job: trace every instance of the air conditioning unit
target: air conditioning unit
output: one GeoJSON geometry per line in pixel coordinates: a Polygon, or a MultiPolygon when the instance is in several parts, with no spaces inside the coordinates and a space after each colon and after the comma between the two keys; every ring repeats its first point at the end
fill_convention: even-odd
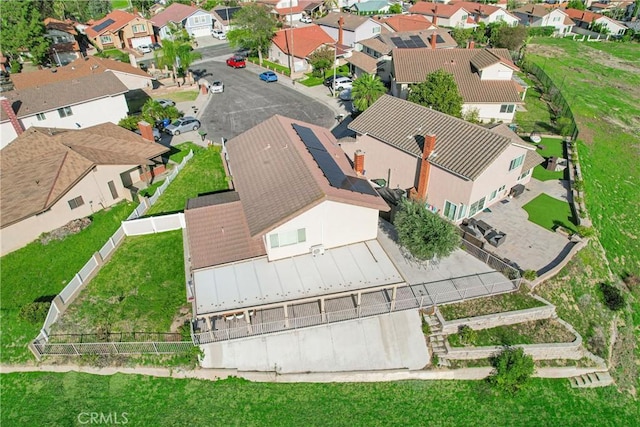
{"type": "Polygon", "coordinates": [[[314,256],[323,255],[325,251],[325,249],[323,245],[314,245],[316,246],[311,246],[310,250],[312,255],[314,256]]]}

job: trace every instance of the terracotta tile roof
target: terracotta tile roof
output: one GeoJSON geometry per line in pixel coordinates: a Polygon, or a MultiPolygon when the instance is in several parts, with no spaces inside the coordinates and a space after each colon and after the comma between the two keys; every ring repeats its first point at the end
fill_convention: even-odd
{"type": "Polygon", "coordinates": [[[470,62],[477,70],[481,70],[496,64],[501,63],[511,68],[516,71],[519,71],[519,69],[510,59],[505,61],[505,58],[500,56],[492,50],[486,49],[479,49],[475,54],[471,56],[470,62]]]}
{"type": "MultiPolygon", "coordinates": [[[[465,103],[513,103],[518,104],[522,103],[516,84],[511,80],[481,80],[479,73],[472,68],[472,59],[478,55],[484,55],[480,49],[443,49],[433,50],[429,48],[419,49],[394,49],[392,55],[397,83],[415,83],[424,81],[427,75],[440,69],[452,73],[465,103]]],[[[490,53],[497,55],[506,66],[517,69],[509,58],[509,52],[505,49],[489,49],[490,53]]]]}
{"type": "Polygon", "coordinates": [[[589,24],[596,20],[601,18],[605,18],[622,26],[624,26],[624,24],[620,22],[614,20],[604,15],[588,11],[584,11],[575,9],[565,9],[564,11],[568,16],[570,18],[574,21],[579,22],[584,22],[589,24]]]}
{"type": "Polygon", "coordinates": [[[510,138],[505,137],[485,128],[390,95],[384,95],[348,125],[349,129],[361,134],[367,134],[385,143],[417,157],[422,155],[425,134],[436,134],[435,156],[430,161],[435,165],[471,180],[477,179],[512,142],[510,138]]]}
{"type": "Polygon", "coordinates": [[[168,151],[168,148],[156,143],[146,141],[136,134],[111,123],[107,123],[79,130],[53,130],[31,127],[0,152],[0,175],[2,183],[0,219],[2,227],[43,211],[49,208],[68,192],[74,185],[97,165],[130,165],[153,164],[150,160],[168,151]]]}
{"type": "Polygon", "coordinates": [[[384,42],[380,36],[376,36],[371,38],[358,41],[358,43],[365,47],[367,47],[371,49],[384,55],[390,54],[392,50],[393,46],[391,46],[384,42]]]}
{"type": "Polygon", "coordinates": [[[530,4],[523,6],[512,11],[514,12],[524,14],[530,16],[541,18],[546,16],[553,11],[541,5],[535,4],[530,4]]]}
{"type": "Polygon", "coordinates": [[[224,25],[228,25],[230,20],[233,18],[234,14],[238,12],[242,8],[238,7],[231,7],[217,6],[210,11],[216,21],[222,22],[224,25]]]}
{"type": "Polygon", "coordinates": [[[79,78],[103,73],[107,71],[113,71],[145,77],[151,79],[150,75],[144,71],[129,64],[104,58],[90,56],[85,58],[79,58],[65,66],[56,68],[54,73],[52,69],[47,69],[36,71],[12,74],[11,79],[15,88],[19,90],[36,86],[42,86],[53,83],[67,81],[79,78]]]}
{"type": "Polygon", "coordinates": [[[236,191],[208,195],[189,200],[185,212],[187,238],[192,268],[197,269],[266,255],[262,236],[251,237],[241,201],[236,191]]]}
{"type": "Polygon", "coordinates": [[[568,26],[571,25],[575,25],[575,23],[570,17],[566,16],[565,17],[563,23],[563,24],[568,26]]]}
{"type": "Polygon", "coordinates": [[[111,32],[112,33],[125,26],[127,23],[136,18],[135,15],[119,10],[114,10],[102,19],[96,22],[85,30],[86,35],[90,38],[94,38],[107,32],[111,32]]]}
{"type": "Polygon", "coordinates": [[[230,169],[233,176],[236,190],[240,195],[251,236],[256,237],[264,234],[325,200],[357,205],[385,211],[389,209],[386,203],[379,197],[331,187],[327,180],[293,127],[294,123],[310,128],[332,156],[343,173],[348,176],[356,176],[348,160],[329,130],[318,126],[276,115],[228,141],[226,145],[229,155],[230,169]]]}
{"type": "Polygon", "coordinates": [[[494,13],[501,10],[507,12],[505,9],[491,5],[473,2],[461,1],[453,1],[448,4],[455,6],[459,6],[463,8],[467,11],[474,15],[482,17],[489,16],[494,13]]]}
{"type": "Polygon", "coordinates": [[[343,29],[347,31],[355,31],[359,27],[370,19],[368,16],[358,15],[340,12],[331,12],[324,17],[316,21],[316,24],[330,27],[335,28],[339,28],[338,22],[340,17],[343,17],[344,20],[343,29]]]}
{"type": "Polygon", "coordinates": [[[65,32],[72,35],[77,35],[77,32],[73,24],[73,22],[69,21],[63,21],[57,20],[53,18],[47,18],[44,20],[44,24],[47,30],[51,29],[60,31],[65,32]]]}
{"type": "Polygon", "coordinates": [[[185,19],[198,11],[204,11],[201,9],[191,6],[179,3],[173,3],[154,16],[150,20],[155,27],[162,28],[170,22],[177,23],[181,23],[185,19]]]}
{"type": "MultiPolygon", "coordinates": [[[[129,89],[111,72],[105,72],[80,78],[51,83],[40,86],[28,87],[24,89],[2,93],[12,104],[18,118],[30,116],[42,112],[51,111],[66,106],[71,106],[83,103],[87,101],[126,93],[129,89]]],[[[0,121],[4,122],[7,118],[5,111],[0,111],[0,121]]]]}
{"type": "Polygon", "coordinates": [[[395,15],[381,21],[383,23],[390,27],[396,32],[425,30],[430,28],[434,25],[423,15],[395,15]]]}
{"type": "Polygon", "coordinates": [[[291,40],[293,36],[293,42],[294,56],[300,58],[305,58],[310,54],[320,47],[326,44],[333,44],[336,42],[330,36],[317,25],[310,25],[308,26],[290,29],[284,29],[277,32],[272,41],[278,48],[286,54],[290,54],[291,40]]]}
{"type": "Polygon", "coordinates": [[[384,55],[390,54],[393,49],[397,47],[395,39],[399,38],[403,40],[409,39],[413,36],[418,36],[427,47],[431,47],[430,39],[432,34],[436,33],[437,37],[436,42],[436,48],[439,49],[445,48],[446,49],[457,47],[457,43],[446,29],[441,29],[433,28],[429,30],[411,31],[407,31],[392,33],[381,34],[371,38],[359,41],[358,43],[384,55]]]}
{"type": "Polygon", "coordinates": [[[409,12],[429,16],[437,16],[443,18],[449,18],[453,16],[459,9],[464,8],[460,5],[457,5],[452,3],[448,4],[425,2],[421,2],[416,3],[409,8],[409,12]]]}
{"type": "Polygon", "coordinates": [[[292,7],[276,8],[273,9],[278,15],[283,16],[299,13],[305,11],[305,6],[300,4],[292,7]]]}
{"type": "Polygon", "coordinates": [[[378,60],[362,52],[354,51],[350,57],[345,58],[346,62],[351,64],[367,73],[372,74],[377,71],[377,64],[378,60]]]}

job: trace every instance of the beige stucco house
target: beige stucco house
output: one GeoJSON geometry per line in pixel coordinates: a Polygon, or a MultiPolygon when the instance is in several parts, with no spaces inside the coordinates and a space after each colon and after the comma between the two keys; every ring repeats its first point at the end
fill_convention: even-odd
{"type": "Polygon", "coordinates": [[[97,48],[102,50],[114,48],[119,49],[133,49],[156,42],[152,22],[138,15],[131,14],[120,10],[114,10],[102,19],[85,29],[86,36],[94,43],[97,48]]]}
{"type": "Polygon", "coordinates": [[[143,126],[141,130],[144,137],[111,123],[105,123],[84,129],[68,130],[30,127],[11,144],[0,152],[2,191],[0,198],[0,238],[2,255],[23,247],[41,234],[62,226],[72,220],[85,217],[131,197],[130,185],[141,180],[141,175],[153,175],[165,170],[161,156],[168,148],[154,142],[150,125],[143,126]]]}
{"type": "Polygon", "coordinates": [[[417,197],[425,200],[430,209],[454,221],[470,217],[508,196],[514,186],[527,184],[531,177],[532,168],[543,161],[534,146],[523,141],[504,124],[489,129],[389,95],[385,95],[349,124],[349,128],[357,133],[355,142],[342,142],[341,147],[351,157],[364,156],[363,174],[370,179],[386,178],[388,187],[408,190],[413,189],[417,197]]]}

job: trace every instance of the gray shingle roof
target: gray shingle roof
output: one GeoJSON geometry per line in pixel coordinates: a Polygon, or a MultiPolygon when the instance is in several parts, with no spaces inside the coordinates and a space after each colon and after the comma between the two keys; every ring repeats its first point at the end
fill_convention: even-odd
{"type": "Polygon", "coordinates": [[[370,19],[368,16],[357,15],[348,13],[331,12],[324,17],[320,19],[315,21],[316,24],[335,28],[339,28],[338,22],[341,16],[342,16],[344,20],[343,29],[349,31],[355,31],[357,28],[370,19]]]}
{"type": "Polygon", "coordinates": [[[265,233],[325,200],[358,205],[380,210],[388,210],[386,203],[379,197],[331,187],[291,124],[296,123],[311,129],[334,159],[345,175],[356,176],[347,158],[328,129],[276,115],[228,141],[226,145],[229,156],[230,169],[236,190],[240,195],[251,236],[257,236],[265,233]]]}
{"type": "Polygon", "coordinates": [[[381,141],[417,157],[422,155],[425,134],[436,134],[435,156],[430,161],[435,165],[474,181],[504,150],[512,144],[512,140],[485,128],[396,97],[384,95],[353,121],[348,127],[360,134],[367,134],[381,141]]]}
{"type": "Polygon", "coordinates": [[[500,61],[511,68],[517,69],[510,59],[507,49],[488,49],[491,58],[478,49],[439,49],[421,48],[419,49],[394,49],[392,54],[395,74],[397,83],[414,83],[423,82],[427,75],[440,69],[453,74],[460,93],[465,103],[522,103],[517,87],[512,80],[481,80],[479,74],[472,65],[472,60],[476,59],[483,68],[496,57],[500,57],[500,61]]]}

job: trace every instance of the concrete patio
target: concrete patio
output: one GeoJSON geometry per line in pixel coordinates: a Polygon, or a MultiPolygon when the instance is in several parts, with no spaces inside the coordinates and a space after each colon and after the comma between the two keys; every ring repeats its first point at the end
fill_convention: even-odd
{"type": "Polygon", "coordinates": [[[484,221],[507,235],[506,241],[498,247],[487,245],[486,249],[505,259],[511,260],[522,270],[530,269],[537,271],[539,275],[556,263],[557,259],[562,258],[574,244],[565,236],[548,230],[528,220],[528,214],[522,207],[539,195],[544,193],[556,199],[567,202],[569,197],[568,184],[565,180],[540,181],[532,178],[526,186],[525,192],[516,198],[507,198],[491,206],[489,212],[484,211],[477,215],[475,219],[484,221]]]}

